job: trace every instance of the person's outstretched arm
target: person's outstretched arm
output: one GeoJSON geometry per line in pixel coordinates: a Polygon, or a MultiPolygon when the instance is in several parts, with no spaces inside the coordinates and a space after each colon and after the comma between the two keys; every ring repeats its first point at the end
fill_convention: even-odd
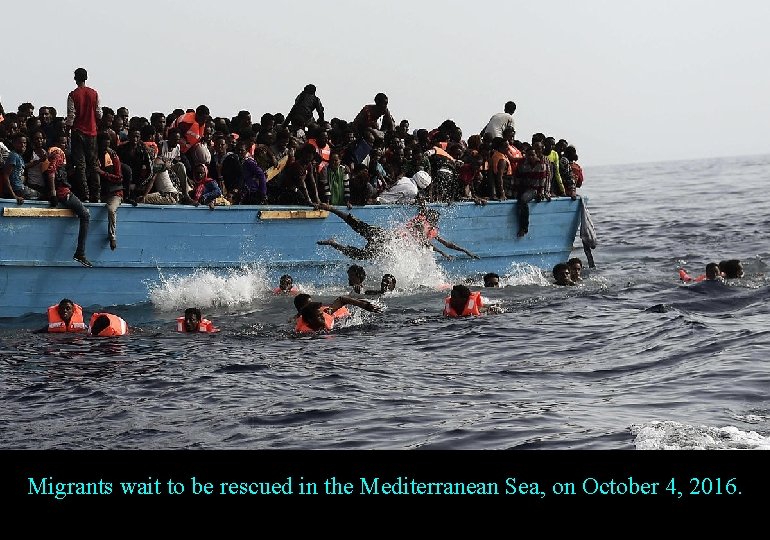
{"type": "Polygon", "coordinates": [[[354,305],[371,312],[380,312],[381,310],[380,306],[373,304],[367,300],[344,296],[340,296],[331,304],[330,308],[332,312],[337,310],[346,305],[354,305]]]}
{"type": "Polygon", "coordinates": [[[478,256],[450,241],[446,240],[439,236],[436,236],[435,239],[436,240],[447,247],[454,250],[459,251],[464,253],[470,257],[476,259],[480,258],[478,256]]]}

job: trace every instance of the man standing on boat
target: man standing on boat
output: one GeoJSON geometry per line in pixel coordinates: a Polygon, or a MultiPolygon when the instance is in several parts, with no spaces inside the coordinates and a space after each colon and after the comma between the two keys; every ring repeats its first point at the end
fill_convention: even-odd
{"type": "Polygon", "coordinates": [[[74,190],[84,201],[99,202],[100,190],[100,181],[98,170],[96,137],[97,133],[97,120],[102,119],[102,111],[99,101],[98,93],[93,89],[85,85],[87,78],[87,71],[83,68],[77,68],[74,73],[74,79],[77,84],[77,88],[69,93],[67,100],[67,115],[65,123],[71,139],[71,156],[75,169],[75,183],[74,190]]]}

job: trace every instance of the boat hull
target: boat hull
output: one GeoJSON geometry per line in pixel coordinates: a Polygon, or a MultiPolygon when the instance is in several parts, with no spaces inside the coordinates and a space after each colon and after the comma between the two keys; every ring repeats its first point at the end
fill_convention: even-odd
{"type": "MultiPolygon", "coordinates": [[[[72,259],[78,235],[78,220],[67,211],[52,211],[45,202],[27,201],[19,207],[13,200],[0,199],[0,317],[14,317],[43,310],[66,296],[85,306],[112,306],[147,302],[150,287],[169,275],[189,275],[200,269],[236,269],[255,264],[265,269],[272,283],[283,273],[290,273],[297,283],[327,285],[344,283],[346,267],[354,262],[333,248],[315,244],[319,240],[333,237],[345,245],[364,246],[364,240],[336,215],[303,207],[265,206],[196,207],[187,206],[121,205],[118,211],[118,249],[110,250],[107,238],[107,211],[104,204],[86,204],[91,216],[86,252],[95,267],[87,269],[72,259]]],[[[516,201],[490,202],[484,206],[465,202],[449,205],[430,205],[440,212],[439,228],[441,236],[480,256],[477,260],[439,245],[441,249],[457,257],[448,261],[436,254],[437,260],[449,276],[470,276],[488,272],[506,273],[513,263],[527,263],[547,270],[569,257],[580,220],[581,199],[557,198],[550,202],[530,203],[530,231],[523,239],[516,236],[518,225],[516,201]]],[[[354,208],[351,212],[362,221],[388,228],[397,228],[417,213],[414,206],[374,205],[354,208]]]]}

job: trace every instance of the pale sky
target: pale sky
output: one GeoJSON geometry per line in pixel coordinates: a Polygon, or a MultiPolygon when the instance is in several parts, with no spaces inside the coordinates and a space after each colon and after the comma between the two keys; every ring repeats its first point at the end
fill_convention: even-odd
{"type": "Polygon", "coordinates": [[[306,83],[316,84],[328,118],[350,119],[379,92],[386,92],[395,120],[408,119],[412,128],[433,128],[449,117],[468,135],[479,132],[508,99],[516,102],[517,139],[528,140],[535,131],[566,139],[577,147],[583,166],[769,153],[770,125],[770,2],[755,0],[716,1],[712,0],[461,1],[346,0],[269,2],[175,0],[85,1],[71,2],[45,0],[32,2],[7,2],[2,6],[4,55],[0,94],[5,111],[14,111],[21,102],[54,106],[60,115],[65,111],[67,93],[74,87],[73,69],[85,66],[104,106],[127,106],[132,116],[208,104],[213,116],[235,116],[240,109],[249,109],[255,122],[265,112],[286,112],[306,83]]]}

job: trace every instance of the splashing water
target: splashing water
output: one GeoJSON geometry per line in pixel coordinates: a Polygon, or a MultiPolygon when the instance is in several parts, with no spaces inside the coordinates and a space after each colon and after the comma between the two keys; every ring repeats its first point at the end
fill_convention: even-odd
{"type": "MultiPolygon", "coordinates": [[[[385,245],[382,253],[372,261],[371,272],[379,278],[384,274],[388,273],[398,276],[397,286],[399,289],[412,290],[422,287],[438,287],[450,281],[445,272],[436,261],[435,252],[421,245],[409,237],[394,235],[385,245]]],[[[370,269],[366,268],[369,275],[370,269]]]]}
{"type": "Polygon", "coordinates": [[[191,275],[181,275],[161,276],[160,283],[150,286],[149,296],[152,303],[158,308],[165,311],[177,310],[193,304],[201,308],[210,307],[232,306],[249,303],[272,293],[265,269],[258,265],[250,265],[237,269],[220,270],[216,269],[198,269],[191,275]]]}
{"type": "Polygon", "coordinates": [[[548,286],[552,284],[549,280],[538,267],[528,264],[521,264],[513,263],[507,272],[500,281],[500,286],[509,286],[529,285],[548,286]]]}

